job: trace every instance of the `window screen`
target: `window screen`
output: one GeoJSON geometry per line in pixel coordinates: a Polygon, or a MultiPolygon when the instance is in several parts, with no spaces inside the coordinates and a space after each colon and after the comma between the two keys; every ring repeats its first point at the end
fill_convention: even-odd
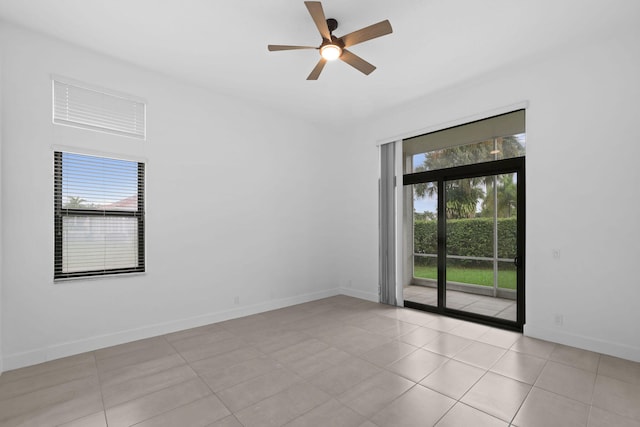
{"type": "Polygon", "coordinates": [[[63,152],[54,152],[54,196],[55,239],[54,278],[58,279],[144,271],[144,163],[63,152]]]}

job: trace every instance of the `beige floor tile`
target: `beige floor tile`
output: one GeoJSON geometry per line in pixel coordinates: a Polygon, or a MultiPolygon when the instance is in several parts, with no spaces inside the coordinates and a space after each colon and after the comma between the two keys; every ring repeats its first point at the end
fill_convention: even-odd
{"type": "Polygon", "coordinates": [[[549,360],[535,383],[536,387],[582,402],[590,405],[595,384],[596,374],[549,360]]]}
{"type": "Polygon", "coordinates": [[[365,417],[370,417],[392,401],[415,385],[415,383],[402,377],[389,372],[384,371],[366,380],[342,394],[336,399],[365,417]]]}
{"type": "Polygon", "coordinates": [[[429,313],[378,304],[344,296],[337,296],[216,324],[123,344],[4,373],[0,378],[0,425],[89,427],[133,424],[226,427],[300,425],[352,425],[362,427],[417,425],[504,425],[516,417],[512,425],[584,425],[588,418],[588,426],[640,427],[640,364],[429,313]]]}
{"type": "Polygon", "coordinates": [[[196,374],[188,365],[183,365],[158,372],[109,386],[103,386],[102,391],[103,401],[106,409],[168,387],[196,378],[196,374]]]}
{"type": "Polygon", "coordinates": [[[406,334],[402,335],[397,338],[400,341],[413,345],[417,347],[421,347],[440,336],[441,332],[429,328],[423,327],[418,327],[418,328],[406,334]]]}
{"type": "Polygon", "coordinates": [[[419,382],[428,375],[447,361],[448,359],[441,355],[422,349],[419,349],[414,352],[402,358],[396,362],[388,366],[387,369],[408,379],[414,382],[419,382]]]}
{"type": "Polygon", "coordinates": [[[90,392],[86,390],[70,398],[58,401],[50,405],[37,405],[35,409],[12,418],[0,421],[0,425],[4,427],[19,426],[55,426],[79,419],[97,412],[102,409],[102,404],[100,394],[97,390],[90,392]]]}
{"type": "Polygon", "coordinates": [[[344,351],[331,347],[329,347],[315,354],[309,355],[293,362],[289,363],[283,363],[284,366],[302,376],[308,378],[353,358],[352,355],[344,351]]]}
{"type": "Polygon", "coordinates": [[[344,427],[358,427],[366,421],[366,419],[351,409],[337,401],[332,399],[295,419],[286,425],[289,427],[314,427],[321,426],[344,427]]]}
{"type": "Polygon", "coordinates": [[[420,384],[454,399],[458,400],[485,374],[485,370],[454,360],[450,360],[437,369],[424,379],[420,384]]]}
{"type": "Polygon", "coordinates": [[[410,323],[421,326],[426,324],[430,322],[439,317],[438,315],[417,310],[405,308],[399,308],[394,310],[390,310],[383,313],[381,315],[394,318],[405,322],[410,323]]]}
{"type": "Polygon", "coordinates": [[[23,377],[10,382],[0,382],[0,401],[4,400],[41,389],[53,386],[74,380],[92,376],[96,376],[97,372],[94,359],[89,358],[73,365],[43,372],[37,375],[23,377]]]}
{"type": "Polygon", "coordinates": [[[311,383],[333,396],[341,394],[365,380],[383,371],[380,368],[364,360],[356,358],[353,358],[338,365],[332,367],[317,374],[309,379],[311,383]]]}
{"type": "Polygon", "coordinates": [[[291,346],[297,344],[301,343],[309,339],[309,335],[296,331],[279,331],[278,333],[252,343],[252,345],[265,354],[270,354],[291,346]]]}
{"type": "Polygon", "coordinates": [[[57,427],[107,427],[106,418],[104,411],[102,411],[95,413],[60,425],[57,427]]]}
{"type": "Polygon", "coordinates": [[[587,427],[640,427],[640,422],[599,408],[595,406],[592,406],[590,412],[587,427]]]}
{"type": "Polygon", "coordinates": [[[100,379],[102,387],[109,387],[122,382],[133,380],[133,379],[149,375],[172,368],[184,365],[185,363],[184,359],[179,354],[171,354],[171,355],[115,369],[100,374],[100,379]]]}
{"type": "Polygon", "coordinates": [[[510,350],[502,356],[500,360],[494,364],[491,370],[501,375],[509,377],[528,384],[534,384],[545,365],[547,361],[524,353],[520,353],[510,350]]]}
{"type": "Polygon", "coordinates": [[[179,354],[188,362],[193,362],[207,358],[209,358],[235,350],[246,347],[247,345],[245,341],[240,338],[235,337],[227,339],[180,351],[179,354]]]}
{"type": "Polygon", "coordinates": [[[515,332],[493,328],[490,328],[486,333],[476,339],[478,341],[498,347],[501,347],[507,349],[509,348],[517,341],[522,337],[522,334],[515,332]]]}
{"type": "Polygon", "coordinates": [[[598,375],[603,375],[633,384],[640,385],[640,363],[605,355],[601,355],[598,370],[598,375]]]}
{"type": "Polygon", "coordinates": [[[310,338],[303,341],[279,350],[270,354],[271,357],[282,363],[289,363],[294,362],[308,356],[314,355],[323,350],[329,348],[328,344],[315,338],[310,338]]]}
{"type": "Polygon", "coordinates": [[[505,348],[498,347],[480,342],[474,342],[463,349],[454,356],[452,357],[456,360],[484,369],[488,369],[494,365],[506,352],[505,348]]]}
{"type": "Polygon", "coordinates": [[[415,324],[407,322],[401,321],[396,321],[396,323],[391,327],[380,331],[376,331],[378,334],[389,337],[394,338],[394,339],[398,337],[406,334],[416,330],[420,327],[415,324]]]}
{"type": "Polygon", "coordinates": [[[457,327],[463,326],[466,322],[459,320],[447,317],[437,317],[426,324],[427,327],[443,332],[448,332],[457,327]]]}
{"type": "Polygon", "coordinates": [[[164,337],[168,342],[172,343],[172,342],[197,336],[209,334],[225,330],[223,326],[219,323],[210,324],[175,332],[164,335],[164,337]]]}
{"type": "Polygon", "coordinates": [[[344,335],[330,339],[326,342],[339,349],[354,355],[360,355],[383,344],[390,342],[391,338],[381,335],[362,330],[354,334],[344,335]]]}
{"type": "Polygon", "coordinates": [[[251,359],[231,366],[218,369],[205,374],[200,375],[203,380],[209,385],[214,392],[216,392],[226,389],[264,374],[278,367],[277,363],[266,355],[260,357],[251,359]]]}
{"type": "Polygon", "coordinates": [[[148,395],[141,397],[106,410],[107,420],[109,427],[129,426],[141,422],[179,407],[203,398],[212,394],[210,389],[199,379],[195,379],[171,387],[160,390],[148,395]]]}
{"type": "Polygon", "coordinates": [[[417,347],[398,341],[391,341],[373,349],[363,354],[361,357],[379,366],[386,366],[410,354],[418,349],[417,347]]]}
{"type": "Polygon", "coordinates": [[[597,407],[640,422],[640,385],[631,384],[605,376],[597,375],[592,404],[597,407]]]}
{"type": "Polygon", "coordinates": [[[581,427],[586,425],[588,416],[589,406],[576,401],[538,388],[534,387],[529,394],[515,417],[514,422],[518,427],[535,427],[539,426],[552,427],[581,427]]]}
{"type": "Polygon", "coordinates": [[[182,352],[216,343],[222,341],[230,339],[237,338],[234,334],[223,329],[218,328],[218,329],[212,332],[187,336],[171,340],[171,344],[178,352],[182,352]]]}
{"type": "Polygon", "coordinates": [[[460,401],[479,410],[505,421],[510,422],[520,406],[529,392],[531,386],[517,381],[488,371],[467,393],[460,401]]]}
{"type": "Polygon", "coordinates": [[[139,352],[142,350],[152,350],[158,347],[165,347],[168,343],[163,336],[158,336],[150,338],[143,339],[99,349],[94,352],[97,361],[134,352],[139,352]]]}
{"type": "Polygon", "coordinates": [[[416,385],[371,418],[372,422],[379,426],[409,427],[420,426],[432,426],[455,404],[455,400],[449,398],[434,391],[428,389],[420,385],[416,385]]]}
{"type": "MultiPolygon", "coordinates": [[[[105,353],[109,355],[96,360],[98,371],[101,376],[111,371],[146,362],[176,354],[176,350],[163,338],[149,341],[149,345],[137,349],[138,346],[127,347],[126,349],[131,351],[122,351],[117,354],[105,353]]],[[[104,349],[103,351],[107,352],[110,349],[104,349]]]]}
{"type": "Polygon", "coordinates": [[[230,412],[216,396],[210,395],[154,417],[136,425],[136,427],[204,427],[209,425],[230,415],[230,412]]]}
{"type": "MultiPolygon", "coordinates": [[[[85,396],[93,403],[93,397],[100,397],[98,379],[95,375],[91,377],[87,377],[40,389],[27,393],[0,401],[0,425],[7,420],[23,416],[35,416],[37,411],[46,411],[50,410],[55,411],[56,406],[65,405],[69,402],[85,396]]],[[[66,422],[95,412],[103,409],[100,399],[100,406],[92,406],[93,410],[79,414],[64,421],[66,422]]]]}
{"type": "Polygon", "coordinates": [[[441,333],[440,335],[423,346],[422,348],[442,355],[448,357],[452,357],[459,352],[474,342],[474,341],[454,335],[446,333],[441,333]]]}
{"type": "Polygon", "coordinates": [[[436,425],[436,427],[459,427],[463,426],[484,427],[506,427],[510,424],[464,404],[458,402],[454,406],[436,425]]]}
{"type": "Polygon", "coordinates": [[[281,426],[316,407],[330,400],[329,395],[318,388],[306,383],[298,383],[287,389],[249,407],[240,411],[236,414],[238,418],[245,427],[260,427],[281,426]]]}
{"type": "Polygon", "coordinates": [[[195,361],[190,363],[190,366],[200,375],[206,375],[221,370],[230,368],[235,365],[264,356],[265,355],[252,347],[245,346],[231,351],[195,361]]]}
{"type": "Polygon", "coordinates": [[[599,361],[599,354],[585,350],[580,349],[563,345],[557,344],[551,354],[549,358],[554,361],[592,372],[597,372],[599,361]]]}
{"type": "Polygon", "coordinates": [[[0,384],[3,384],[26,378],[41,376],[61,369],[70,368],[87,363],[95,362],[95,358],[93,352],[89,352],[50,361],[22,368],[4,372],[0,376],[0,384]]]}
{"type": "Polygon", "coordinates": [[[231,411],[236,412],[290,387],[297,382],[301,381],[302,378],[283,368],[277,368],[262,375],[216,393],[224,403],[231,411]]]}
{"type": "Polygon", "coordinates": [[[366,317],[352,321],[348,322],[348,324],[364,329],[370,332],[378,333],[386,329],[390,329],[398,324],[399,320],[391,318],[386,316],[378,315],[371,315],[373,316],[366,317]]]}
{"type": "Polygon", "coordinates": [[[450,334],[473,340],[487,333],[490,329],[490,327],[483,325],[466,322],[459,326],[449,331],[450,334]]]}
{"type": "Polygon", "coordinates": [[[541,358],[548,359],[555,348],[557,344],[525,336],[522,336],[512,345],[511,350],[541,358]]]}
{"type": "Polygon", "coordinates": [[[229,416],[224,418],[213,423],[208,425],[207,427],[245,427],[240,423],[235,416],[231,415],[229,416]]]}

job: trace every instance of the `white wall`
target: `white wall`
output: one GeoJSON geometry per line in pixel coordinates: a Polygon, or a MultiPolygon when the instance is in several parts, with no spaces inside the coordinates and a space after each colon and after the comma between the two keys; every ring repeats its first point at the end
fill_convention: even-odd
{"type": "Polygon", "coordinates": [[[375,144],[380,140],[391,140],[395,137],[420,134],[422,130],[462,121],[482,113],[527,101],[527,167],[526,318],[525,334],[640,361],[640,309],[640,279],[637,266],[640,255],[640,204],[638,123],[640,115],[640,52],[637,48],[640,32],[636,29],[622,29],[597,41],[592,40],[520,63],[389,111],[362,124],[343,162],[344,200],[350,202],[349,216],[342,225],[349,238],[345,245],[344,262],[340,268],[343,278],[357,278],[357,292],[373,294],[377,292],[377,273],[369,266],[376,265],[377,173],[375,144]],[[554,325],[556,313],[565,317],[562,328],[554,325]],[[554,248],[562,251],[559,259],[552,258],[554,248]],[[367,250],[352,255],[358,248],[371,248],[367,250]]]}
{"type": "Polygon", "coordinates": [[[2,154],[4,268],[2,272],[2,336],[5,370],[96,348],[335,294],[338,290],[331,258],[323,255],[333,250],[331,236],[323,232],[327,225],[315,221],[333,208],[325,202],[332,187],[321,179],[332,154],[329,140],[319,130],[296,119],[283,119],[278,112],[251,105],[89,52],[6,24],[1,24],[3,129],[2,154]],[[147,159],[146,176],[146,275],[53,283],[53,145],[147,159]],[[145,98],[148,103],[148,140],[144,142],[51,124],[51,73],[145,98]]]}

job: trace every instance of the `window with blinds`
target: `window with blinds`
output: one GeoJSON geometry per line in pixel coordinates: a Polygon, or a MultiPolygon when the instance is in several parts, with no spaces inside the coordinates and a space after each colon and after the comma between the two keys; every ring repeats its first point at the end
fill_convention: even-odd
{"type": "Polygon", "coordinates": [[[90,88],[79,84],[73,84],[57,79],[53,79],[53,122],[57,124],[66,125],[116,134],[145,140],[146,135],[145,122],[146,107],[144,102],[133,97],[90,88]]]}
{"type": "Polygon", "coordinates": [[[54,221],[55,237],[54,266],[54,279],[140,272],[145,272],[144,247],[144,163],[55,151],[54,156],[54,221]]]}

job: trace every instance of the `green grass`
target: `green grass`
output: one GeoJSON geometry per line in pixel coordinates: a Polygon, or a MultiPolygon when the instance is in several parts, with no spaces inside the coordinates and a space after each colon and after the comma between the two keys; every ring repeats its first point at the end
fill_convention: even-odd
{"type": "MultiPolygon", "coordinates": [[[[493,286],[493,270],[477,268],[471,268],[449,267],[447,270],[447,279],[448,281],[479,285],[484,286],[493,286]]],[[[516,271],[503,270],[498,272],[498,280],[499,288],[508,289],[516,289],[516,271]]],[[[414,277],[418,278],[437,279],[437,268],[434,266],[414,266],[414,277]]]]}

